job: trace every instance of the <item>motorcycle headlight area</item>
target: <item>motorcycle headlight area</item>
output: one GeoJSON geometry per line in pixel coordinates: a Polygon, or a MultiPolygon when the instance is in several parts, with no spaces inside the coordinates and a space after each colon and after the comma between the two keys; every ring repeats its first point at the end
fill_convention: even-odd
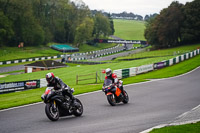
{"type": "Polygon", "coordinates": [[[44,100],[45,94],[42,94],[41,97],[42,100],[44,100]]]}

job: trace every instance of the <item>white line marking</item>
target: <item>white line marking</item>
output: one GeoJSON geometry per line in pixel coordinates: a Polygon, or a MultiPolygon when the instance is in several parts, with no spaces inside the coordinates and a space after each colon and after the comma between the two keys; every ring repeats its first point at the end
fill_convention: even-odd
{"type": "Polygon", "coordinates": [[[39,102],[37,103],[36,103],[25,105],[20,106],[16,107],[14,107],[6,109],[0,110],[0,112],[2,112],[6,111],[20,108],[25,107],[31,106],[34,105],[41,104],[43,102],[39,102]]]}
{"type": "MultiPolygon", "coordinates": [[[[195,119],[197,120],[193,120],[181,122],[174,122],[173,124],[173,122],[169,124],[163,124],[156,126],[153,127],[145,130],[139,133],[148,133],[154,129],[157,129],[169,126],[184,125],[185,124],[196,123],[200,121],[200,119],[195,119]]],[[[179,119],[184,116],[195,110],[200,107],[200,105],[199,105],[195,107],[189,111],[182,114],[175,118],[175,120],[179,119]]]]}

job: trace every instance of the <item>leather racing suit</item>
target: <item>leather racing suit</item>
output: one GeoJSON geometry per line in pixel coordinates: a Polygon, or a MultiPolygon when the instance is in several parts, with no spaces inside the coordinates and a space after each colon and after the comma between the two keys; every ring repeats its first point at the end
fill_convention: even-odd
{"type": "Polygon", "coordinates": [[[72,101],[72,103],[74,103],[74,99],[75,99],[72,93],[73,93],[73,92],[70,87],[63,82],[60,78],[56,77],[55,77],[53,81],[47,84],[47,87],[54,87],[54,89],[58,91],[62,91],[63,96],[67,95],[68,96],[69,96],[72,101]]]}

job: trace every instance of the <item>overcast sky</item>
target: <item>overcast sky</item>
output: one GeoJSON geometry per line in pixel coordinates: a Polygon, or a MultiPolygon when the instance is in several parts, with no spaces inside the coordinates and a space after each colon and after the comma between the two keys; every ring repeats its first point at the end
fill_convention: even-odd
{"type": "MultiPolygon", "coordinates": [[[[159,13],[163,8],[167,8],[174,0],[81,0],[92,10],[96,9],[99,10],[103,10],[107,12],[114,13],[120,13],[124,11],[129,12],[127,13],[131,12],[135,14],[142,15],[143,17],[147,14],[159,13]]],[[[194,0],[176,0],[180,3],[185,4],[186,2],[190,2],[194,0]]],[[[73,0],[71,1],[75,1],[77,0],[73,0]]]]}

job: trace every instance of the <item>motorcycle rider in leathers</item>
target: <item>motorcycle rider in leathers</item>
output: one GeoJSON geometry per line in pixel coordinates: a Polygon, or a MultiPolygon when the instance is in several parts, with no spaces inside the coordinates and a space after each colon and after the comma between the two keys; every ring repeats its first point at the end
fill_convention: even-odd
{"type": "Polygon", "coordinates": [[[68,96],[69,96],[72,101],[72,106],[75,106],[75,99],[72,93],[73,93],[73,89],[72,91],[71,88],[63,82],[60,78],[56,77],[55,77],[53,73],[47,73],[46,75],[46,79],[48,83],[47,86],[48,87],[54,87],[54,90],[58,91],[62,91],[63,96],[67,95],[68,96]]]}
{"type": "Polygon", "coordinates": [[[117,84],[117,88],[118,86],[119,88],[123,93],[122,93],[124,96],[123,85],[123,81],[119,80],[118,79],[116,74],[111,72],[113,71],[109,68],[108,68],[105,70],[106,74],[105,79],[111,79],[112,80],[112,84],[113,82],[116,86],[117,84]]]}

